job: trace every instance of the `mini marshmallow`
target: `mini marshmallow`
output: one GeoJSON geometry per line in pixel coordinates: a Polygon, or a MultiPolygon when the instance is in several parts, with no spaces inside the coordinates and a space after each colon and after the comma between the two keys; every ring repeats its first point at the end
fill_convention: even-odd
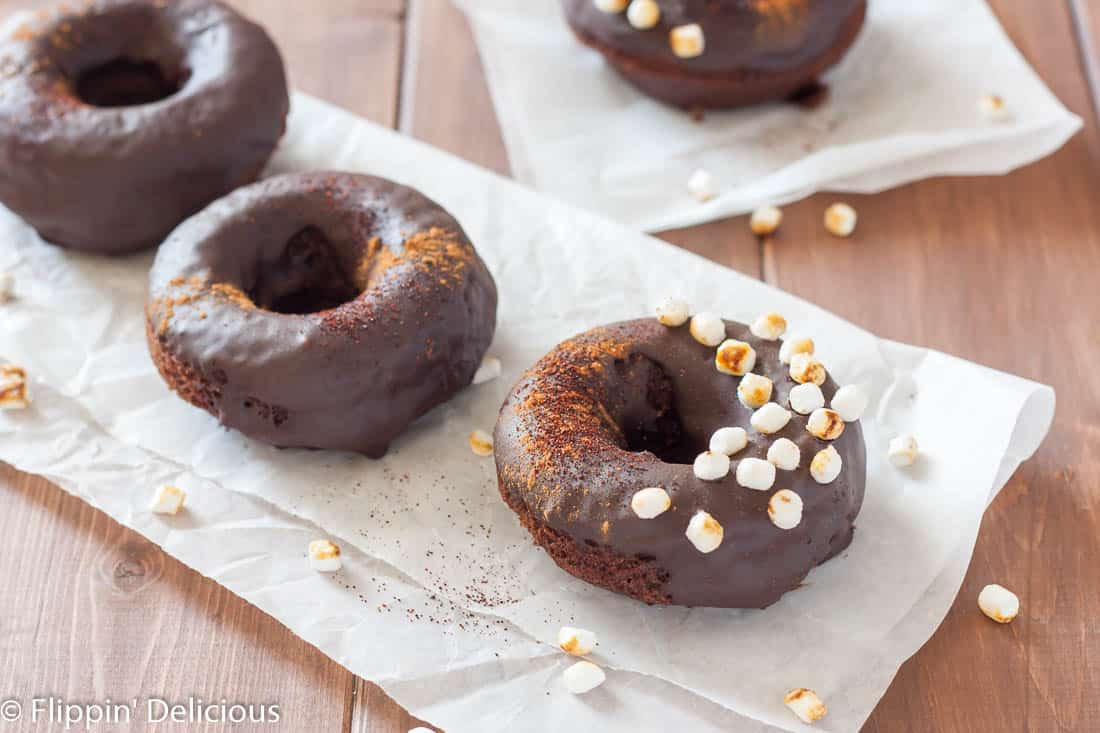
{"type": "Polygon", "coordinates": [[[774,402],[769,402],[754,412],[750,419],[751,426],[758,432],[765,434],[773,434],[783,429],[791,419],[792,413],[774,402]]]}
{"type": "Polygon", "coordinates": [[[693,23],[675,27],[670,31],[669,40],[673,52],[677,57],[686,59],[700,57],[705,52],[705,35],[700,25],[693,23]]]}
{"type": "Polygon", "coordinates": [[[831,408],[838,413],[845,422],[854,422],[860,419],[868,404],[868,398],[864,390],[859,385],[845,385],[837,390],[830,404],[831,408]]]}
{"type": "Polygon", "coordinates": [[[176,486],[170,485],[163,485],[157,491],[151,504],[150,509],[153,513],[167,515],[176,515],[183,506],[186,499],[186,492],[176,486]]]}
{"type": "Polygon", "coordinates": [[[997,584],[990,584],[983,588],[978,597],[978,605],[982,612],[991,619],[999,623],[1006,624],[1011,622],[1018,615],[1020,605],[1019,598],[1011,591],[997,584]]]}
{"type": "Polygon", "coordinates": [[[605,13],[612,14],[623,12],[629,4],[629,0],[593,0],[594,6],[599,10],[605,13]]]}
{"type": "Polygon", "coordinates": [[[7,410],[26,409],[30,404],[26,371],[21,367],[11,364],[0,364],[0,410],[7,410]]]}
{"type": "Polygon", "coordinates": [[[700,202],[705,202],[711,200],[718,194],[718,184],[716,178],[706,170],[700,169],[694,172],[689,179],[687,184],[689,193],[700,202]]]}
{"type": "Polygon", "coordinates": [[[916,461],[919,454],[919,447],[915,438],[910,435],[902,435],[892,439],[889,445],[888,452],[888,457],[891,463],[898,467],[904,467],[913,465],[916,461]]]}
{"type": "Polygon", "coordinates": [[[671,500],[666,490],[660,487],[652,487],[639,490],[632,496],[631,507],[634,513],[641,519],[653,519],[668,510],[671,505],[671,500]]]}
{"type": "Polygon", "coordinates": [[[789,370],[790,377],[799,384],[808,383],[813,383],[819,386],[826,381],[827,373],[823,364],[814,358],[812,354],[801,353],[792,355],[789,370]]]}
{"type": "Polygon", "coordinates": [[[798,494],[790,490],[782,489],[773,494],[768,503],[768,514],[773,524],[780,529],[789,530],[798,526],[801,521],[803,510],[803,501],[798,494]]]}
{"type": "Polygon", "coordinates": [[[992,121],[997,122],[1007,122],[1012,116],[1008,107],[1005,101],[1000,95],[991,94],[980,97],[979,104],[979,108],[983,115],[992,121]]]}
{"type": "Polygon", "coordinates": [[[656,316],[659,323],[669,327],[678,327],[687,322],[690,316],[690,310],[687,302],[673,297],[666,297],[656,306],[656,316]]]}
{"type": "Polygon", "coordinates": [[[728,474],[730,469],[730,457],[723,453],[708,450],[698,455],[693,464],[694,475],[701,480],[708,481],[715,481],[720,480],[728,474]]]}
{"type": "Polygon", "coordinates": [[[798,414],[807,415],[820,408],[825,406],[825,398],[819,386],[812,382],[808,382],[794,386],[789,393],[788,401],[791,408],[798,414]]]}
{"type": "Polygon", "coordinates": [[[804,337],[798,337],[785,340],[780,347],[779,356],[780,362],[784,364],[790,364],[791,360],[795,354],[813,354],[815,350],[815,345],[812,339],[804,337]]]}
{"type": "Polygon", "coordinates": [[[480,429],[476,429],[469,434],[469,442],[471,449],[476,455],[485,457],[493,455],[494,445],[493,437],[487,432],[480,429]]]}
{"type": "Polygon", "coordinates": [[[855,210],[846,203],[835,203],[827,208],[824,217],[824,225],[827,231],[835,236],[844,238],[850,236],[855,230],[858,218],[855,210]]]}
{"type": "Polygon", "coordinates": [[[723,527],[708,513],[700,510],[691,519],[685,533],[686,537],[690,540],[697,550],[705,554],[712,552],[721,545],[724,535],[723,527]]]}
{"type": "Polygon", "coordinates": [[[784,698],[784,703],[803,723],[812,723],[822,719],[827,714],[827,709],[824,703],[813,690],[802,688],[797,688],[789,691],[784,698]]]}
{"type": "Polygon", "coordinates": [[[743,405],[751,409],[755,409],[761,407],[771,399],[773,384],[769,378],[755,373],[749,373],[744,375],[738,387],[738,398],[743,405]]]}
{"type": "Polygon", "coordinates": [[[767,461],[759,458],[745,458],[739,462],[736,471],[736,479],[738,484],[746,488],[759,491],[769,490],[774,485],[776,477],[776,467],[767,461]]]}
{"type": "Polygon", "coordinates": [[[433,730],[422,726],[419,726],[409,730],[407,733],[436,733],[433,730]]]}
{"type": "Polygon", "coordinates": [[[14,296],[14,275],[8,272],[0,271],[0,303],[5,303],[11,301],[14,296]]]}
{"type": "Polygon", "coordinates": [[[781,224],[783,215],[781,210],[774,206],[763,206],[753,211],[750,220],[750,228],[753,233],[758,236],[768,236],[776,232],[781,224]]]}
{"type": "Polygon", "coordinates": [[[576,656],[585,656],[592,652],[597,642],[597,638],[594,632],[584,629],[566,626],[559,630],[557,638],[559,646],[566,653],[576,656]]]}
{"type": "Polygon", "coordinates": [[[499,377],[502,372],[502,364],[499,358],[492,356],[486,356],[482,361],[473,378],[472,383],[477,385],[488,382],[499,377]]]}
{"type": "Polygon", "coordinates": [[[724,427],[717,430],[711,437],[709,444],[710,451],[732,456],[745,448],[748,442],[747,432],[742,427],[724,427]]]}
{"type": "Polygon", "coordinates": [[[736,376],[742,376],[751,371],[755,365],[757,356],[752,346],[745,342],[733,339],[727,339],[718,347],[715,358],[716,367],[720,372],[736,376]]]}
{"type": "Polygon", "coordinates": [[[714,347],[722,343],[725,338],[726,330],[724,321],[714,313],[708,312],[701,312],[691,318],[689,328],[690,333],[695,340],[704,345],[714,347]]]}
{"type": "Polygon", "coordinates": [[[646,30],[655,27],[660,19],[660,8],[655,0],[632,0],[627,10],[627,19],[631,26],[639,30],[646,30]]]}
{"type": "Polygon", "coordinates": [[[339,571],[342,567],[340,547],[329,540],[321,539],[310,542],[308,549],[310,566],[315,572],[330,573],[339,571]]]}
{"type": "Polygon", "coordinates": [[[824,408],[818,408],[809,416],[806,429],[816,437],[823,440],[835,440],[844,432],[845,423],[835,411],[824,408]]]}
{"type": "Polygon", "coordinates": [[[563,673],[563,681],[566,688],[570,693],[578,695],[586,693],[600,686],[606,679],[606,674],[601,668],[589,661],[580,661],[567,668],[563,673]]]}
{"type": "Polygon", "coordinates": [[[758,317],[750,327],[751,333],[757,337],[762,339],[772,341],[777,340],[787,331],[787,322],[784,317],[776,313],[767,313],[758,317]]]}
{"type": "Polygon", "coordinates": [[[778,438],[769,448],[767,454],[767,461],[779,469],[788,471],[792,471],[798,468],[800,461],[800,450],[794,442],[786,438],[778,438]]]}
{"type": "Polygon", "coordinates": [[[830,483],[838,477],[842,469],[843,462],[841,456],[832,445],[831,445],[816,453],[810,464],[810,474],[817,483],[824,484],[830,483]]]}

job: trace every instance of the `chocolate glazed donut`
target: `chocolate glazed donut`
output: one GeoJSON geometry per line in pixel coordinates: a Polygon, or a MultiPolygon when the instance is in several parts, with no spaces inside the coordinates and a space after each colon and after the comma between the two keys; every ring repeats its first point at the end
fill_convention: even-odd
{"type": "Polygon", "coordinates": [[[288,105],[287,83],[280,54],[264,30],[215,0],[102,0],[57,12],[23,26],[0,46],[0,201],[34,227],[44,239],[69,248],[104,254],[121,254],[155,246],[183,219],[232,189],[256,179],[284,131],[288,105]]]}
{"type": "MultiPolygon", "coordinates": [[[[687,326],[669,328],[649,318],[593,329],[558,346],[526,372],[504,403],[494,434],[500,494],[559,567],[583,580],[648,603],[699,606],[764,608],[798,585],[809,571],[848,546],[864,495],[866,460],[860,424],[849,422],[840,437],[828,443],[807,432],[807,418],[796,413],[780,432],[766,436],[750,428],[751,410],[738,400],[738,378],[716,370],[715,349],[694,341],[687,326]],[[711,433],[724,426],[741,426],[748,431],[748,446],[732,456],[734,464],[747,458],[763,459],[776,439],[787,438],[798,446],[801,457],[796,470],[778,470],[773,488],[762,492],[739,485],[733,472],[718,481],[702,481],[693,473],[692,459],[707,449],[711,433]],[[782,529],[769,518],[769,499],[781,488],[797,492],[804,505],[801,520],[793,529],[782,529]],[[693,517],[702,510],[723,525],[724,537],[716,550],[704,554],[685,534],[693,517]],[[632,495],[646,487],[662,487],[672,499],[666,511],[645,520],[632,510],[632,495]],[[818,483],[808,470],[813,457],[831,444],[844,462],[839,474],[829,483],[818,483]]],[[[726,336],[749,343],[758,354],[753,371],[774,381],[771,400],[785,406],[794,383],[778,356],[779,342],[756,338],[746,326],[726,321],[726,336]]],[[[837,387],[830,378],[820,387],[828,401],[837,387]]]]}
{"type": "Polygon", "coordinates": [[[235,191],[182,224],[161,246],[153,266],[146,324],[151,356],[167,384],[186,400],[216,416],[224,425],[275,446],[341,449],[379,458],[408,424],[470,383],[494,334],[497,297],[495,282],[455,218],[417,191],[377,178],[347,173],[321,172],[280,176],[235,191]]]}
{"type": "Polygon", "coordinates": [[[865,18],[868,0],[657,0],[661,17],[651,29],[633,28],[626,12],[604,12],[591,0],[562,0],[566,18],[579,40],[600,52],[621,76],[650,96],[674,106],[686,108],[729,108],[786,98],[813,84],[826,70],[840,61],[857,37],[865,18]],[[701,33],[701,49],[692,43],[688,57],[674,53],[671,37],[673,29],[697,25],[701,33]]]}

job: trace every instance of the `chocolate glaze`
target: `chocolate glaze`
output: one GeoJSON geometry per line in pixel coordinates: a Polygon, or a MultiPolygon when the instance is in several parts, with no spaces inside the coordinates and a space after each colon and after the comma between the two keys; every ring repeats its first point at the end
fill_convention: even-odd
{"type": "MultiPolygon", "coordinates": [[[[820,485],[808,473],[814,455],[829,444],[806,431],[807,417],[795,414],[781,433],[765,437],[749,427],[752,411],[741,404],[735,392],[741,379],[718,372],[714,363],[715,349],[695,342],[686,326],[669,329],[650,318],[593,329],[559,345],[523,375],[502,408],[495,432],[495,450],[501,494],[560,566],[585,580],[648,602],[695,606],[764,608],[801,583],[808,571],[848,546],[864,495],[866,456],[860,424],[851,422],[833,445],[844,460],[842,474],[830,484],[820,485]],[[765,458],[768,447],[781,436],[793,440],[802,452],[798,470],[778,471],[774,488],[756,492],[738,485],[733,474],[738,460],[748,457],[765,458]],[[695,478],[691,462],[708,444],[711,434],[722,426],[742,426],[749,432],[749,446],[734,457],[730,476],[714,483],[695,478]],[[695,511],[706,510],[724,526],[724,543],[710,555],[698,552],[684,534],[695,511]],[[780,530],[769,521],[767,500],[779,489],[793,489],[805,502],[802,523],[792,530],[780,530]],[[649,486],[662,486],[671,495],[672,507],[656,519],[640,520],[629,507],[634,492],[649,486]]],[[[773,400],[785,406],[794,383],[778,357],[779,342],[759,340],[743,325],[727,321],[726,336],[750,342],[757,352],[756,372],[774,380],[773,400]]],[[[830,379],[821,387],[828,402],[838,386],[830,379]]]]}
{"type": "Polygon", "coordinates": [[[590,0],[562,0],[566,19],[581,41],[601,52],[622,76],[653,97],[677,106],[720,108],[738,106],[787,97],[813,81],[829,67],[838,62],[854,41],[864,21],[867,0],[658,0],[662,19],[653,29],[637,30],[629,24],[626,13],[604,13],[590,0]],[[668,39],[671,28],[692,23],[702,26],[707,47],[702,55],[687,60],[674,55],[668,39]]]}
{"type": "Polygon", "coordinates": [[[289,104],[285,73],[278,50],[263,29],[215,0],[101,0],[39,16],[0,44],[0,202],[24,218],[48,241],[89,252],[120,254],[157,245],[182,220],[222,194],[257,177],[283,133],[289,104]]]}
{"type": "Polygon", "coordinates": [[[348,173],[322,172],[280,176],[237,190],[182,224],[161,246],[151,272],[147,323],[150,351],[163,377],[182,397],[215,415],[225,425],[273,445],[353,450],[377,458],[410,422],[469,384],[494,334],[497,296],[494,280],[456,220],[439,206],[415,190],[378,178],[348,173]]]}

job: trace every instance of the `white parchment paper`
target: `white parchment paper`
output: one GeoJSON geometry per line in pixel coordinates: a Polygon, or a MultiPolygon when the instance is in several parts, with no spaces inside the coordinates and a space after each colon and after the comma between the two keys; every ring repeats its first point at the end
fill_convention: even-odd
{"type": "Polygon", "coordinates": [[[561,16],[560,0],[454,0],[470,17],[515,177],[566,201],[649,232],[745,213],[762,204],[782,204],[822,191],[872,193],[934,175],[1002,174],[1055,151],[1081,127],[1081,120],[1064,108],[1013,46],[984,0],[872,0],[865,30],[844,61],[825,77],[831,91],[827,103],[810,111],[785,102],[736,111],[708,112],[703,122],[651,100],[620,79],[597,53],[580,45],[561,16]],[[709,171],[719,180],[721,195],[704,205],[689,196],[686,181],[699,167],[709,171]],[[987,94],[1000,94],[1009,105],[1010,119],[991,122],[979,109],[979,100],[987,94]]]}
{"type": "Polygon", "coordinates": [[[985,506],[1047,433],[1055,405],[1052,389],[935,352],[884,341],[808,303],[670,246],[541,195],[304,95],[295,95],[288,133],[271,172],[338,167],[385,176],[418,187],[457,215],[500,284],[500,327],[491,351],[504,361],[503,378],[470,388],[414,425],[381,462],[343,453],[274,449],[222,429],[208,416],[169,393],[145,352],[142,313],[151,254],[116,260],[80,256],[45,244],[16,217],[0,209],[0,268],[17,276],[17,300],[0,308],[0,358],[23,364],[34,378],[34,405],[27,411],[0,413],[0,459],[47,477],[162,545],[167,551],[267,611],[353,672],[378,682],[410,711],[452,731],[517,731],[800,730],[800,724],[781,704],[788,687],[811,686],[827,700],[831,713],[819,730],[854,731],[866,718],[899,667],[937,628],[962,580],[985,506]],[[493,461],[473,455],[465,438],[472,428],[491,428],[501,401],[522,370],[560,340],[598,323],[649,314],[659,296],[683,292],[694,305],[746,321],[765,309],[783,312],[797,331],[815,337],[821,357],[841,383],[864,383],[874,398],[864,425],[869,457],[868,495],[851,549],[810,574],[806,585],[765,611],[651,608],[584,584],[559,571],[529,539],[497,494],[493,461]],[[607,684],[589,695],[573,698],[562,689],[558,674],[570,661],[552,645],[557,628],[566,623],[594,629],[601,637],[595,658],[611,670],[607,684]],[[334,536],[345,548],[345,570],[333,578],[309,572],[304,547],[316,536],[334,536]],[[917,434],[926,456],[913,470],[897,471],[884,459],[887,441],[901,430],[917,434]],[[171,480],[190,492],[187,512],[164,519],[146,510],[156,486],[171,480]]]}

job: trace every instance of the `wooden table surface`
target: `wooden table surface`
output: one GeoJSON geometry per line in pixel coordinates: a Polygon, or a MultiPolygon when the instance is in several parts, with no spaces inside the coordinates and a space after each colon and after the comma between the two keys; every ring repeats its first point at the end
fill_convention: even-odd
{"type": "MultiPolygon", "coordinates": [[[[1060,403],[1052,432],[1036,456],[1019,470],[987,513],[965,583],[940,630],[901,670],[865,731],[1100,731],[1100,412],[1100,205],[1100,147],[1096,109],[1100,61],[1100,0],[990,0],[1010,36],[1058,96],[1085,121],[1085,130],[1053,157],[1005,177],[933,179],[872,197],[846,196],[860,214],[859,232],[849,240],[834,240],[821,230],[822,209],[835,197],[820,195],[790,207],[777,239],[758,243],[742,217],[667,233],[672,242],[818,303],[882,336],[927,346],[1056,386],[1060,403]],[[976,592],[990,581],[1007,585],[1022,597],[1022,615],[1009,627],[992,624],[976,611],[976,592]]],[[[49,483],[0,465],[0,698],[54,693],[75,701],[155,695],[281,703],[284,730],[400,732],[418,723],[368,681],[358,679],[260,611],[166,555],[147,541],[49,483]]],[[[445,0],[235,0],[235,4],[265,25],[281,45],[294,86],[504,174],[510,169],[466,19],[445,0]]],[[[0,0],[0,11],[47,5],[36,0],[0,0]]]]}

